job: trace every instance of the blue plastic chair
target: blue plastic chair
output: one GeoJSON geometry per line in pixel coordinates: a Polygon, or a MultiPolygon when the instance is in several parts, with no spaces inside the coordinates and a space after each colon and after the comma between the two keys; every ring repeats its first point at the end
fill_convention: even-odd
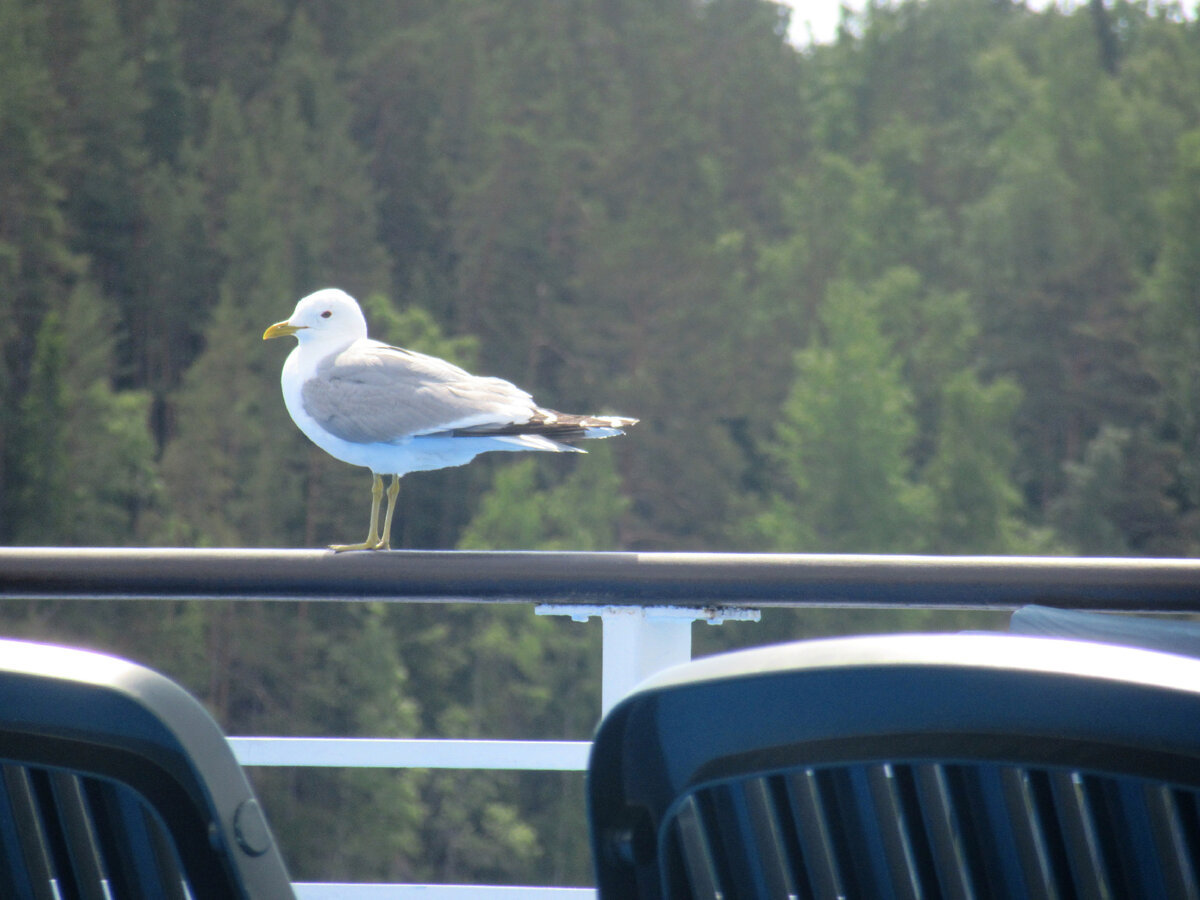
{"type": "Polygon", "coordinates": [[[1010,632],[1033,636],[1058,637],[1118,644],[1200,657],[1200,621],[1059,609],[1037,605],[1027,605],[1016,610],[1010,618],[1010,632]]]}
{"type": "Polygon", "coordinates": [[[1075,898],[1196,898],[1200,890],[1200,661],[1152,651],[1082,642],[1000,635],[907,635],[801,642],[698,660],[656,676],[612,710],[598,729],[589,766],[589,819],[601,898],[1075,898]]]}
{"type": "Polygon", "coordinates": [[[0,639],[0,897],[18,900],[158,900],[227,900],[231,898],[294,898],[292,887],[270,831],[247,780],[218,726],[196,700],[170,680],[138,665],[92,652],[0,639]]]}

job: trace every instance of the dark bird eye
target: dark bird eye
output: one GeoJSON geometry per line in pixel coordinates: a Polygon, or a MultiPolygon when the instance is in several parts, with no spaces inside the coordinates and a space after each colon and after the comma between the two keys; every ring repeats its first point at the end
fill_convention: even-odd
{"type": "Polygon", "coordinates": [[[328,319],[327,318],[331,317],[332,313],[330,310],[326,310],[320,314],[322,318],[328,319]]]}

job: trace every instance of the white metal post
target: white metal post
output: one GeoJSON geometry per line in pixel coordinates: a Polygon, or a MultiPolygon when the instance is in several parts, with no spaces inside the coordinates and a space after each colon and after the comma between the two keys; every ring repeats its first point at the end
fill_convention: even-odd
{"type": "Polygon", "coordinates": [[[727,619],[759,621],[761,611],[754,609],[651,606],[565,606],[541,604],[534,611],[540,615],[567,615],[576,621],[586,621],[593,616],[601,617],[603,630],[601,715],[605,714],[642,681],[663,669],[689,661],[691,657],[691,626],[696,619],[719,625],[727,619]]]}
{"type": "Polygon", "coordinates": [[[656,609],[636,607],[609,607],[601,613],[603,631],[601,712],[605,714],[638,684],[660,670],[689,661],[691,657],[691,638],[692,616],[669,616],[655,615],[656,609]]]}

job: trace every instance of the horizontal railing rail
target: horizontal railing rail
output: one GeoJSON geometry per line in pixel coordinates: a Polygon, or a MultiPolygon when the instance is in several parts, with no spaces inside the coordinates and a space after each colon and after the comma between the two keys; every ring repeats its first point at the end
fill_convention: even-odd
{"type": "Polygon", "coordinates": [[[1008,609],[1032,602],[1068,608],[1122,611],[1200,612],[1200,560],[1030,557],[962,557],[697,553],[637,553],[408,551],[348,553],[300,550],[32,548],[0,548],[0,598],[148,599],[378,600],[436,602],[524,602],[607,605],[893,607],[1008,609]]]}
{"type": "Polygon", "coordinates": [[[472,769],[534,771],[586,771],[590,741],[565,741],[378,738],[233,737],[229,741],[241,765],[324,767],[472,769]]]}
{"type": "MultiPolygon", "coordinates": [[[[1200,613],[1200,560],[1027,557],[965,557],[743,554],[406,551],[340,554],[303,550],[31,548],[0,548],[0,599],[123,599],[444,602],[519,602],[536,605],[537,613],[603,619],[602,704],[606,711],[646,675],[690,657],[692,620],[754,619],[764,606],[915,608],[1006,610],[1033,603],[1072,609],[1168,613],[1200,613]]],[[[232,737],[230,742],[243,765],[585,771],[590,744],[580,741],[462,740],[384,738],[232,737]]],[[[542,900],[586,900],[595,894],[588,888],[303,883],[296,886],[299,900],[503,900],[520,896],[542,900]]]]}

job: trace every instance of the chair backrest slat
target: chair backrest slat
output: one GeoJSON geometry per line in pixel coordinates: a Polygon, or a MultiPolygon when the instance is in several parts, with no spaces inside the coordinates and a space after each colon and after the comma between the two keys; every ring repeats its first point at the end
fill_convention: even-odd
{"type": "Polygon", "coordinates": [[[49,777],[55,813],[62,832],[64,846],[77,889],[81,900],[113,900],[106,868],[102,860],[90,809],[84,797],[81,778],[64,771],[51,771],[49,777]]]}
{"type": "Polygon", "coordinates": [[[5,765],[3,769],[3,781],[11,819],[12,829],[15,834],[17,857],[12,860],[12,870],[22,872],[27,879],[31,895],[38,900],[60,900],[61,892],[58,875],[51,854],[49,840],[45,830],[29,771],[21,766],[5,765]]]}

